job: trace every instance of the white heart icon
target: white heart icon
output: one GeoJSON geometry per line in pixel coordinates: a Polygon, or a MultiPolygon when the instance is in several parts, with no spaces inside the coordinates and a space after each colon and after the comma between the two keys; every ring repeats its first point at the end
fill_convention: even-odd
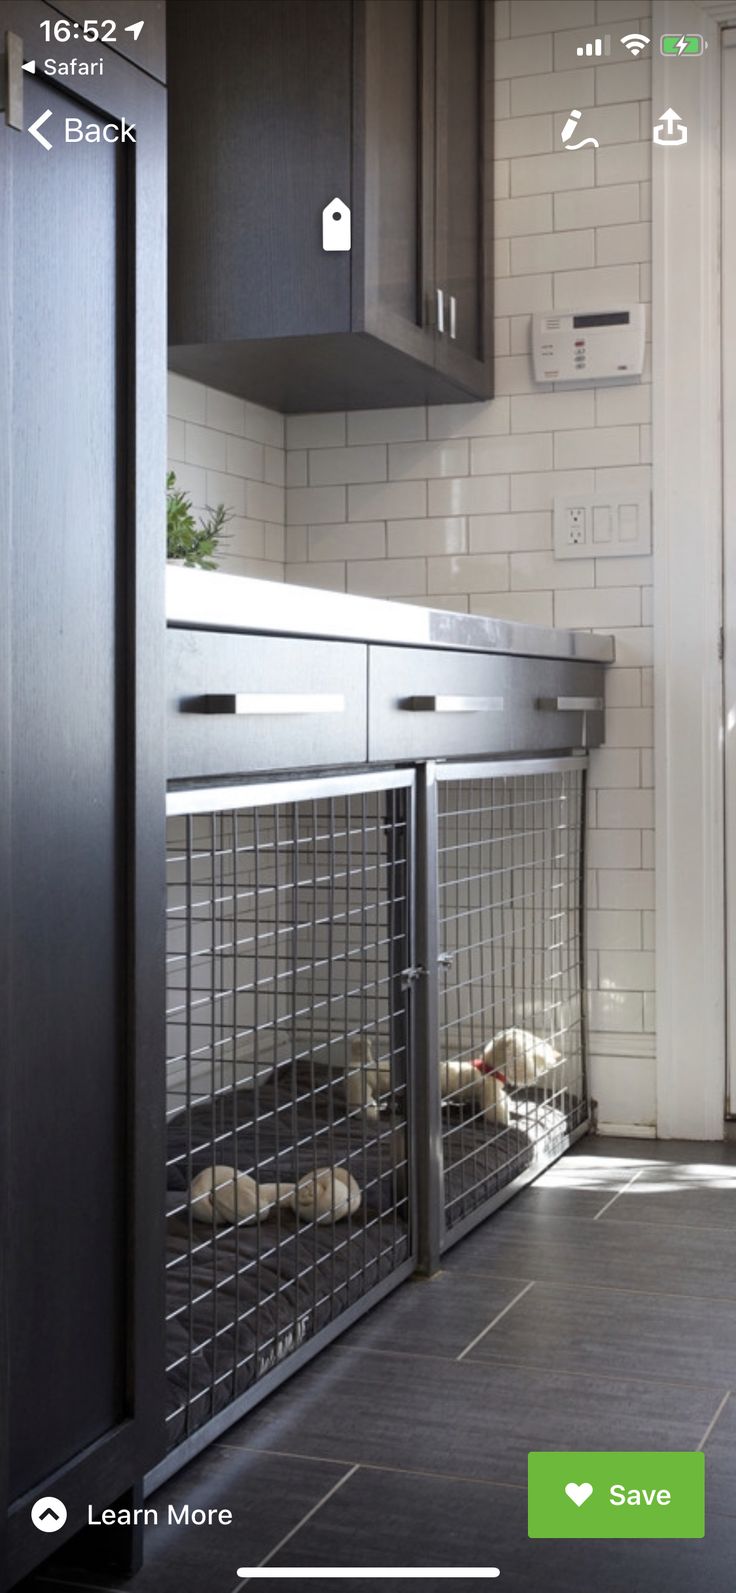
{"type": "Polygon", "coordinates": [[[593,1493],[593,1488],[591,1484],[587,1482],[579,1484],[571,1482],[566,1485],[565,1490],[566,1495],[574,1502],[576,1506],[581,1507],[593,1493]]]}

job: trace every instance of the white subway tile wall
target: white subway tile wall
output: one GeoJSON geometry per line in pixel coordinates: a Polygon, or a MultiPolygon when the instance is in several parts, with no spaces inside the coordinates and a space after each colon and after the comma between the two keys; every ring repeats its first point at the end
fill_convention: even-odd
{"type": "Polygon", "coordinates": [[[170,402],[170,453],[178,477],[198,505],[222,499],[237,510],[224,569],[302,584],[548,625],[614,633],[618,662],[607,678],[607,743],[591,760],[588,863],[588,1007],[593,1083],[600,1123],[650,1129],[655,1120],[654,1044],[654,886],[651,559],[555,561],[552,555],[552,509],[555,494],[650,488],[650,357],[641,385],[560,391],[533,383],[530,358],[530,315],[535,309],[602,308],[650,298],[651,59],[629,57],[618,40],[625,31],[651,32],[648,17],[610,0],[496,0],[496,205],[495,399],[487,403],[282,417],[174,376],[170,402]],[[600,149],[563,150],[560,131],[573,106],[583,110],[582,132],[599,138],[600,149]],[[612,58],[597,67],[574,52],[597,29],[612,34],[612,58]]]}
{"type": "Polygon", "coordinates": [[[651,33],[648,15],[608,0],[496,0],[496,340],[495,397],[492,402],[340,415],[292,417],[287,422],[287,580],[547,625],[614,632],[618,663],[607,677],[608,744],[591,759],[588,960],[593,1085],[601,1123],[650,1127],[654,1123],[653,995],[653,842],[651,558],[555,562],[552,553],[552,511],[554,494],[650,486],[650,360],[640,386],[559,391],[533,383],[529,353],[532,310],[600,307],[649,299],[651,142],[650,57],[630,57],[618,41],[628,31],[651,33]],[[559,134],[572,106],[582,109],[581,135],[599,138],[599,150],[563,151],[559,134]],[[574,53],[596,30],[612,34],[612,55],[596,67],[574,53]]]}
{"type": "Polygon", "coordinates": [[[286,462],[284,417],[274,412],[170,373],[168,389],[168,462],[176,477],[177,486],[189,494],[195,514],[224,503],[231,515],[216,566],[222,572],[283,582],[285,558],[285,496],[286,462]]]}

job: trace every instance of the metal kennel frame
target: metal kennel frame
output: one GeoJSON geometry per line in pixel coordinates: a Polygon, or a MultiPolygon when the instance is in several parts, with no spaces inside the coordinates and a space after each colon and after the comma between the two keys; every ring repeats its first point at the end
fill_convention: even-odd
{"type": "Polygon", "coordinates": [[[589,1127],[583,1003],[584,977],[583,915],[586,757],[568,757],[425,765],[420,786],[420,856],[418,914],[419,957],[428,969],[437,968],[438,978],[427,982],[417,1019],[421,1052],[435,1061],[429,1071],[420,1198],[422,1268],[433,1272],[441,1253],[553,1161],[589,1127]],[[443,1091],[439,1070],[444,1062],[463,1063],[478,1084],[443,1091]],[[485,1073],[478,1067],[488,1042],[510,1030],[536,1038],[543,1063],[534,1077],[536,1052],[529,1039],[497,1043],[485,1073]],[[487,1104],[483,1081],[495,1066],[501,1072],[507,1067],[506,1083],[490,1084],[487,1104]]]}
{"type": "Polygon", "coordinates": [[[167,1252],[169,1453],[145,1482],[150,1492],[412,1273],[437,1271],[442,1253],[555,1159],[588,1127],[582,925],[587,757],[569,756],[421,763],[413,767],[170,790],[167,802],[168,870],[167,1252]],[[291,1191],[319,1167],[351,1173],[360,1187],[360,1209],[335,1211],[337,1183],[320,1222],[297,1217],[291,1191]],[[450,1090],[442,1066],[482,1062],[486,1045],[510,1029],[533,1036],[543,1058],[537,1069],[518,1043],[497,1086],[471,1067],[471,1090],[450,1090]],[[216,1166],[215,1191],[199,1218],[191,1192],[193,1181],[216,1166]],[[243,1172],[255,1178],[247,1211],[233,1208],[243,1172]],[[281,1186],[260,1197],[254,1184],[281,1186]]]}
{"type": "Polygon", "coordinates": [[[414,1100],[409,1018],[416,801],[413,770],[390,771],[171,790],[167,799],[168,904],[167,1003],[167,1358],[169,1455],[146,1480],[151,1491],[417,1268],[414,1100]],[[314,1197],[314,1171],[329,1170],[323,1214],[295,1205],[299,1185],[314,1197]],[[359,1185],[359,1208],[346,1199],[348,1175],[359,1185]],[[192,1184],[203,1176],[210,1192],[193,1201],[192,1184]],[[262,1198],[257,1186],[280,1185],[262,1198]]]}

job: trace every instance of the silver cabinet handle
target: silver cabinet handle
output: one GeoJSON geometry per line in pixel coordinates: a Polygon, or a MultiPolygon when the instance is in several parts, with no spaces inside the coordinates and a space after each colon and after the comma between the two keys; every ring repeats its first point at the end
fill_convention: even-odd
{"type": "Polygon", "coordinates": [[[450,339],[455,340],[457,335],[457,303],[455,295],[449,296],[449,333],[450,339]]]}
{"type": "Polygon", "coordinates": [[[308,694],[236,693],[207,695],[198,700],[200,705],[198,711],[206,713],[244,716],[249,715],[294,715],[340,713],[345,711],[345,697],[341,694],[308,694]]]}
{"type": "Polygon", "coordinates": [[[437,330],[439,334],[444,334],[444,291],[440,288],[436,288],[436,316],[437,330]]]}
{"type": "Polygon", "coordinates": [[[537,708],[544,711],[565,712],[596,712],[603,711],[604,705],[603,697],[566,697],[541,698],[537,700],[537,708]]]}
{"type": "Polygon", "coordinates": [[[413,696],[403,700],[400,704],[401,709],[416,712],[447,713],[498,712],[504,711],[504,699],[500,697],[483,697],[436,695],[429,696],[413,696]]]}
{"type": "Polygon", "coordinates": [[[0,76],[0,110],[4,110],[6,125],[20,131],[24,131],[23,106],[23,40],[16,34],[6,30],[4,42],[4,59],[0,76]]]}

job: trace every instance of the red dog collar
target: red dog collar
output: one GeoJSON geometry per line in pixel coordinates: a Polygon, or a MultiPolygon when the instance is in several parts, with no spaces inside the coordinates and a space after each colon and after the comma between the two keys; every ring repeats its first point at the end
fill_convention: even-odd
{"type": "Polygon", "coordinates": [[[507,1085],[507,1080],[506,1076],[501,1070],[490,1067],[483,1057],[472,1059],[472,1065],[480,1072],[484,1075],[497,1078],[503,1085],[507,1085]]]}

